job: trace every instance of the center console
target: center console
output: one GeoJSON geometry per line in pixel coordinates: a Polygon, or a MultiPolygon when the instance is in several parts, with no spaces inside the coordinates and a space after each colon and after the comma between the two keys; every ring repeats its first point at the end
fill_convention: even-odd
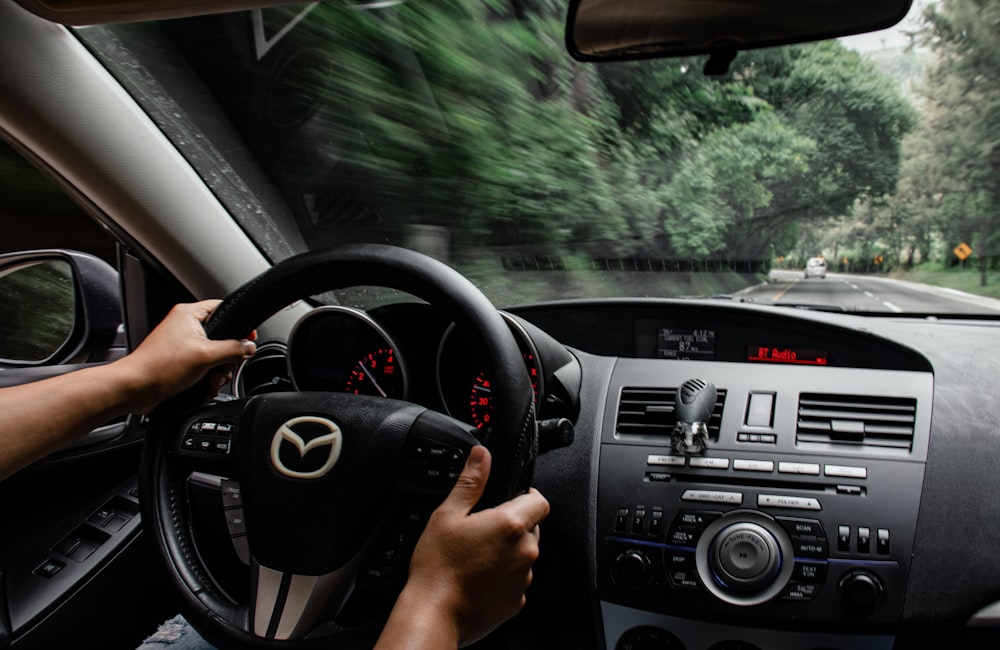
{"type": "Polygon", "coordinates": [[[776,368],[741,363],[619,358],[611,382],[601,436],[597,523],[597,581],[607,648],[713,650],[767,648],[880,648],[892,646],[891,629],[901,618],[927,451],[933,378],[930,372],[852,368],[783,366],[776,368]],[[719,390],[706,450],[698,455],[672,454],[670,444],[676,388],[693,377],[713,384],[719,390]]]}

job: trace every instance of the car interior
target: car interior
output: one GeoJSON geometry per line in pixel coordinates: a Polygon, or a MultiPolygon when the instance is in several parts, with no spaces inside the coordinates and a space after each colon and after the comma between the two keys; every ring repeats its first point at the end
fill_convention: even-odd
{"type": "MultiPolygon", "coordinates": [[[[122,358],[180,301],[224,298],[205,330],[215,339],[258,333],[258,353],[238,367],[219,399],[205,401],[194,388],[144,414],[108,423],[0,483],[0,648],[134,648],[178,611],[216,648],[371,648],[406,577],[408,560],[427,518],[453,484],[472,445],[486,444],[496,459],[484,505],[495,505],[533,485],[551,504],[525,609],[474,648],[571,648],[629,650],[881,650],[1000,647],[1000,437],[998,311],[883,313],[654,293],[655,271],[695,262],[644,256],[590,255],[587,269],[626,278],[621,295],[594,298],[555,278],[578,258],[512,249],[482,249],[507,275],[482,283],[448,262],[449,236],[459,240],[463,225],[429,225],[433,194],[378,197],[398,170],[374,168],[365,156],[417,136],[403,130],[376,132],[366,120],[409,105],[382,107],[374,95],[295,86],[302,76],[341,64],[363,82],[410,58],[348,29],[331,64],[311,30],[327,9],[261,0],[0,0],[0,141],[4,154],[33,204],[0,220],[0,389],[122,358]],[[319,469],[309,464],[329,424],[357,436],[319,469]],[[287,133],[294,146],[261,156],[248,144],[287,133]],[[534,299],[510,287],[539,278],[559,298],[534,299]],[[405,239],[385,237],[394,212],[409,217],[405,239]],[[325,142],[358,144],[360,153],[333,155],[325,142]],[[342,117],[347,104],[363,105],[369,116],[342,117]],[[274,130],[255,132],[258,107],[274,130]],[[371,54],[374,66],[350,57],[355,50],[371,54]]],[[[636,60],[673,66],[672,57],[699,57],[709,73],[722,74],[745,52],[884,29],[904,18],[909,4],[891,0],[705,3],[574,0],[511,4],[511,15],[542,5],[558,15],[560,68],[636,60]]],[[[328,9],[362,22],[393,4],[419,8],[423,0],[345,2],[328,9]]],[[[425,166],[441,165],[444,188],[464,152],[451,149],[425,166]]],[[[818,291],[838,281],[837,258],[823,261],[818,291]]],[[[486,88],[472,57],[448,63],[486,88]]],[[[398,93],[447,94],[415,79],[398,93]]],[[[498,231],[468,224],[470,241],[483,242],[498,231]]],[[[461,186],[458,195],[506,191],[482,184],[461,186]]],[[[405,30],[401,21],[377,15],[383,31],[405,30]]],[[[514,60],[513,46],[480,57],[514,60]]],[[[767,275],[750,260],[744,275],[767,275]]]]}

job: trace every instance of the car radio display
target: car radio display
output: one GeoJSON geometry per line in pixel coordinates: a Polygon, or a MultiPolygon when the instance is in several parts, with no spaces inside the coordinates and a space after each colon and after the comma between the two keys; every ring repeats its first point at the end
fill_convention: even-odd
{"type": "Polygon", "coordinates": [[[753,362],[764,362],[790,364],[824,366],[828,365],[828,353],[823,350],[770,346],[747,346],[747,360],[753,362]]]}
{"type": "Polygon", "coordinates": [[[715,356],[715,331],[708,329],[693,329],[659,328],[657,334],[657,356],[661,359],[690,360],[713,360],[715,356]]]}

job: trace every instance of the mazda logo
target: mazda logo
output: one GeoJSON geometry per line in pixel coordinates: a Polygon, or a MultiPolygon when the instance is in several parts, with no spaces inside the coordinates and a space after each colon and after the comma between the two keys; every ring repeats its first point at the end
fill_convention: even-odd
{"type": "Polygon", "coordinates": [[[278,472],[291,478],[306,479],[314,479],[322,477],[330,471],[336,463],[341,451],[343,438],[341,429],[333,421],[317,416],[301,416],[289,420],[280,426],[273,437],[270,449],[270,455],[272,464],[278,472]],[[323,447],[329,447],[325,462],[317,469],[305,472],[289,469],[281,459],[280,454],[282,446],[286,441],[296,448],[300,457],[304,458],[309,451],[323,447]],[[294,429],[302,424],[319,425],[327,429],[329,433],[314,438],[307,443],[294,429]]]}

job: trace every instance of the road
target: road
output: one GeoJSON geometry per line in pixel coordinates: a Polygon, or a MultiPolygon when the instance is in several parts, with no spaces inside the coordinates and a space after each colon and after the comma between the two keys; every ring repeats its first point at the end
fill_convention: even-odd
{"type": "Polygon", "coordinates": [[[824,279],[812,278],[804,280],[802,272],[773,270],[768,284],[741,291],[738,297],[766,304],[796,304],[840,307],[849,311],[882,312],[896,313],[911,312],[935,314],[950,313],[1000,314],[1000,301],[976,296],[951,289],[923,285],[880,277],[831,273],[824,279]]]}

